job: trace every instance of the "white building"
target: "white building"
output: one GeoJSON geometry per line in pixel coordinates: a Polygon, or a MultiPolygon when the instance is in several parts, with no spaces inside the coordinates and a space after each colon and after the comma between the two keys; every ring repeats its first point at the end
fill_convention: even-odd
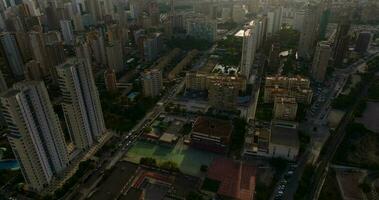
{"type": "Polygon", "coordinates": [[[75,41],[75,36],[73,30],[73,28],[71,20],[60,20],[60,24],[61,30],[63,36],[64,42],[67,45],[73,45],[75,41]]]}
{"type": "Polygon", "coordinates": [[[63,99],[62,105],[67,125],[70,135],[73,140],[76,147],[80,149],[86,149],[93,145],[93,143],[99,139],[106,131],[104,120],[99,97],[98,91],[95,84],[91,69],[86,60],[82,59],[70,58],[63,64],[57,67],[57,71],[59,79],[59,84],[63,99]]]}
{"type": "Polygon", "coordinates": [[[249,24],[244,27],[243,38],[242,54],[241,59],[241,67],[240,71],[241,75],[245,76],[248,81],[251,74],[251,70],[253,66],[254,59],[256,51],[258,39],[258,35],[259,31],[258,32],[257,22],[253,20],[249,24]]]}
{"type": "Polygon", "coordinates": [[[58,116],[55,114],[45,86],[43,82],[29,81],[31,82],[22,82],[15,85],[13,89],[10,89],[4,93],[0,97],[3,115],[8,125],[9,134],[8,139],[16,158],[19,162],[21,170],[27,184],[31,189],[39,191],[49,184],[54,176],[59,174],[68,166],[68,156],[64,136],[59,121],[58,116]]]}

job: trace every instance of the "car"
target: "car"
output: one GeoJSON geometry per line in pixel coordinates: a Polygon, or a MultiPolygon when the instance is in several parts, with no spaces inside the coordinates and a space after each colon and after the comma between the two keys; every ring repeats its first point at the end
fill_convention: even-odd
{"type": "Polygon", "coordinates": [[[295,172],[291,170],[286,173],[289,175],[291,175],[295,172]]]}

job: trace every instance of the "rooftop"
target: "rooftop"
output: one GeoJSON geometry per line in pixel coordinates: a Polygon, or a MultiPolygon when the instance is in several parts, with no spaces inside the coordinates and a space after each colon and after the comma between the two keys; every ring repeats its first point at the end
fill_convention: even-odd
{"type": "Polygon", "coordinates": [[[228,137],[231,135],[233,128],[232,122],[229,120],[222,120],[214,118],[206,117],[202,117],[202,116],[197,118],[194,124],[193,130],[191,131],[195,132],[208,135],[210,136],[223,137],[228,137]]]}
{"type": "Polygon", "coordinates": [[[139,165],[124,161],[121,161],[116,164],[113,168],[113,169],[108,176],[107,176],[105,180],[101,181],[101,183],[97,190],[90,198],[90,200],[112,200],[117,199],[125,186],[129,181],[129,180],[133,178],[138,168],[138,166],[139,165]]]}
{"type": "Polygon", "coordinates": [[[276,144],[294,147],[298,147],[299,145],[298,132],[297,128],[281,126],[279,125],[272,125],[271,130],[271,143],[276,144]]]}
{"type": "Polygon", "coordinates": [[[222,196],[231,197],[235,199],[246,200],[251,200],[254,194],[255,188],[255,176],[256,170],[254,166],[241,162],[237,162],[230,159],[224,158],[218,158],[213,161],[209,168],[208,172],[207,177],[213,180],[219,181],[220,183],[217,193],[222,196]]]}

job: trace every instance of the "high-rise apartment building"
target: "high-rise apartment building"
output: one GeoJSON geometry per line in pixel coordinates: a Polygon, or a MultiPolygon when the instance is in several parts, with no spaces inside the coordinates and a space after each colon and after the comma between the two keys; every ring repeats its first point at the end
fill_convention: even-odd
{"type": "Polygon", "coordinates": [[[298,48],[298,53],[299,57],[303,58],[308,59],[310,58],[314,50],[314,49],[318,35],[318,30],[320,18],[320,14],[319,7],[314,5],[308,5],[306,9],[305,10],[303,24],[301,32],[300,31],[300,36],[298,48]]]}
{"type": "Polygon", "coordinates": [[[9,68],[15,78],[23,77],[24,69],[24,65],[23,60],[14,36],[10,33],[6,32],[0,35],[1,49],[2,53],[6,59],[9,68]]]}
{"type": "Polygon", "coordinates": [[[119,72],[120,72],[124,70],[123,55],[122,46],[121,41],[116,41],[109,43],[106,47],[106,51],[108,67],[115,70],[117,74],[119,72]]]}
{"type": "Polygon", "coordinates": [[[145,38],[143,42],[143,50],[144,60],[148,62],[151,62],[155,60],[158,56],[163,47],[162,34],[160,33],[155,33],[149,37],[145,38]]]}
{"type": "Polygon", "coordinates": [[[84,59],[70,58],[63,64],[57,67],[57,72],[59,80],[59,84],[63,99],[62,107],[63,109],[69,133],[74,142],[75,146],[80,149],[87,149],[104,134],[106,130],[102,111],[98,92],[94,80],[91,69],[88,62],[84,59]]]}
{"type": "Polygon", "coordinates": [[[333,52],[334,66],[336,67],[341,67],[347,54],[350,40],[349,29],[350,31],[350,23],[346,20],[345,20],[338,25],[333,48],[333,52]]]}
{"type": "Polygon", "coordinates": [[[373,36],[374,35],[370,32],[364,31],[365,32],[360,32],[356,41],[355,46],[355,51],[361,53],[361,54],[366,53],[368,49],[373,36]]]}
{"type": "Polygon", "coordinates": [[[150,97],[154,97],[159,96],[163,86],[162,75],[162,74],[161,70],[157,69],[152,69],[144,72],[142,79],[143,83],[143,87],[144,95],[150,97]]]}
{"type": "Polygon", "coordinates": [[[252,20],[249,24],[244,27],[243,40],[242,52],[241,61],[241,66],[240,73],[248,79],[250,77],[256,51],[258,39],[257,35],[258,31],[257,22],[252,20]]]}
{"type": "Polygon", "coordinates": [[[318,43],[316,49],[314,56],[311,70],[312,78],[318,82],[323,82],[325,79],[325,77],[329,62],[329,58],[330,59],[332,54],[332,50],[331,45],[324,41],[318,43]]]}
{"type": "Polygon", "coordinates": [[[73,26],[71,20],[60,20],[60,27],[63,38],[66,45],[73,45],[75,41],[75,38],[73,26]]]}
{"type": "Polygon", "coordinates": [[[3,115],[8,125],[9,134],[8,139],[16,158],[19,162],[22,173],[28,186],[34,190],[40,191],[50,183],[55,175],[59,175],[68,166],[68,156],[64,136],[59,121],[58,116],[55,114],[45,86],[43,82],[30,81],[16,84],[13,88],[8,90],[2,94],[0,98],[3,115]]]}

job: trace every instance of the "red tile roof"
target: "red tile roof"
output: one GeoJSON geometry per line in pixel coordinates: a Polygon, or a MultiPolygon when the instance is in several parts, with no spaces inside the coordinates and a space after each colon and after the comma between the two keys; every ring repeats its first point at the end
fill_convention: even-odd
{"type": "Polygon", "coordinates": [[[250,165],[240,162],[236,162],[232,160],[225,158],[219,158],[214,160],[209,168],[207,176],[211,179],[215,180],[220,181],[220,186],[217,193],[222,196],[231,197],[240,200],[253,200],[253,197],[255,189],[255,176],[256,170],[254,166],[250,165]]]}

